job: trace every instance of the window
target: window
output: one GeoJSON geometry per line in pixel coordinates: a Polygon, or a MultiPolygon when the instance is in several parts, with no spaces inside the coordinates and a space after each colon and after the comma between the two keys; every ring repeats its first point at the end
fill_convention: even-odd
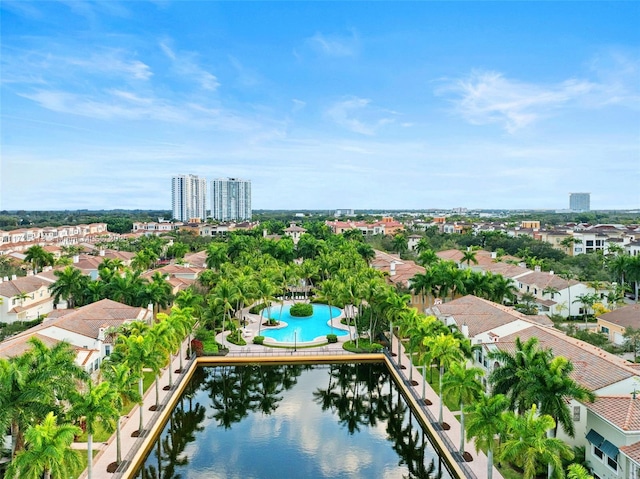
{"type": "Polygon", "coordinates": [[[609,328],[607,327],[601,326],[601,332],[604,333],[608,334],[609,332],[609,328]]]}
{"type": "Polygon", "coordinates": [[[617,467],[618,465],[615,459],[611,458],[608,455],[607,458],[607,465],[615,471],[617,471],[617,467]]]}
{"type": "Polygon", "coordinates": [[[581,410],[580,406],[574,406],[573,411],[573,421],[576,422],[580,421],[581,410]]]}
{"type": "Polygon", "coordinates": [[[105,355],[108,356],[110,355],[111,351],[111,346],[109,345],[105,345],[105,355]]]}
{"type": "Polygon", "coordinates": [[[593,240],[587,240],[586,242],[586,246],[588,247],[591,246],[592,248],[593,244],[593,240]]]}
{"type": "Polygon", "coordinates": [[[594,446],[594,450],[593,452],[595,456],[602,460],[604,455],[603,453],[598,447],[594,446]]]}

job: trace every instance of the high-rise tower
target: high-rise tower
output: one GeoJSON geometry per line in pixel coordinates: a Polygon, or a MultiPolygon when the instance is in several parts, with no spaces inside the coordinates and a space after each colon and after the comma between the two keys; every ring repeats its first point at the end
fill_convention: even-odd
{"type": "Polygon", "coordinates": [[[570,202],[569,209],[573,212],[581,212],[590,211],[590,193],[570,193],[570,202]]]}
{"type": "Polygon", "coordinates": [[[198,218],[202,220],[206,219],[206,179],[193,175],[179,175],[172,177],[172,204],[173,218],[180,221],[188,221],[192,219],[198,218]]]}
{"type": "Polygon", "coordinates": [[[252,215],[251,202],[251,181],[235,178],[222,178],[211,181],[211,217],[216,220],[224,221],[250,220],[252,215]]]}

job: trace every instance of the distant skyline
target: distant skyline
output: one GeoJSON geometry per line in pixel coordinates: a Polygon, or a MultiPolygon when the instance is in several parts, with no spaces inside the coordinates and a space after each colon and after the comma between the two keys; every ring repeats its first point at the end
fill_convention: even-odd
{"type": "Polygon", "coordinates": [[[39,1],[3,0],[0,4],[0,210],[107,209],[171,209],[171,177],[191,173],[208,179],[235,177],[252,180],[252,209],[329,210],[338,208],[399,210],[465,207],[471,209],[567,209],[570,191],[590,191],[592,209],[640,209],[640,1],[489,2],[477,1],[422,2],[114,1],[39,1]]]}

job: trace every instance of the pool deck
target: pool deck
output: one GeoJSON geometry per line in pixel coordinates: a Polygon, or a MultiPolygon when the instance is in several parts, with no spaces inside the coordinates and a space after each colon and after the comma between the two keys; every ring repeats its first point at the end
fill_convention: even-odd
{"type": "MultiPolygon", "coordinates": [[[[392,349],[395,354],[400,347],[400,354],[390,360],[381,354],[355,355],[342,349],[342,342],[349,339],[349,334],[334,344],[307,348],[301,347],[297,351],[252,344],[252,337],[256,335],[258,330],[258,315],[244,314],[249,317],[247,329],[247,346],[236,346],[225,341],[225,345],[230,349],[227,356],[203,357],[189,363],[189,367],[180,374],[174,374],[174,389],[165,390],[169,383],[168,368],[165,368],[160,379],[160,402],[164,406],[157,412],[153,412],[148,409],[155,404],[155,387],[150,387],[144,395],[143,401],[145,428],[146,433],[143,438],[132,437],[132,433],[138,429],[139,419],[139,406],[135,406],[128,415],[121,419],[121,435],[122,455],[128,462],[128,470],[115,473],[107,473],[107,467],[116,460],[116,445],[115,434],[105,443],[94,443],[94,449],[99,451],[93,461],[93,479],[114,479],[131,477],[136,467],[144,458],[148,445],[159,431],[168,415],[172,410],[193,371],[198,365],[227,363],[286,362],[332,362],[362,360],[391,361],[389,368],[392,372],[422,421],[430,427],[438,448],[445,447],[438,435],[433,433],[433,427],[429,418],[413,398],[410,387],[420,396],[422,392],[422,379],[421,372],[413,366],[412,378],[418,383],[413,387],[406,380],[409,374],[409,369],[398,372],[392,365],[399,357],[401,364],[408,368],[409,361],[401,344],[395,340],[392,349]]],[[[487,477],[487,458],[482,452],[476,453],[473,441],[467,441],[464,449],[472,454],[474,460],[465,463],[477,478],[487,477]]],[[[453,444],[458,445],[460,441],[460,425],[455,415],[444,406],[443,411],[443,420],[452,427],[445,433],[453,444]]],[[[426,396],[433,404],[426,407],[433,416],[438,417],[438,397],[428,383],[425,383],[426,396]]],[[[174,357],[171,366],[176,371],[179,367],[179,358],[174,357]]],[[[503,479],[494,466],[493,475],[494,479],[503,479]]],[[[86,444],[76,443],[73,448],[79,449],[86,448],[86,444]]],[[[79,477],[83,479],[87,477],[87,470],[79,477]]]]}

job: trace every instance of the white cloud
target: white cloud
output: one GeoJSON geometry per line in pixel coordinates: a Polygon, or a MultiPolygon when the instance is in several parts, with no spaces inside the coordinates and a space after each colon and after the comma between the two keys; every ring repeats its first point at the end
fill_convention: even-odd
{"type": "Polygon", "coordinates": [[[354,31],[349,36],[339,35],[326,35],[318,32],[313,36],[307,39],[306,43],[314,50],[325,55],[335,57],[344,57],[353,56],[357,54],[360,48],[360,43],[359,38],[354,31]]]}
{"type": "Polygon", "coordinates": [[[596,84],[587,81],[572,79],[550,86],[542,86],[509,79],[497,72],[487,71],[474,71],[469,77],[457,80],[437,90],[435,94],[444,95],[450,94],[454,96],[453,103],[456,111],[470,123],[479,125],[493,123],[501,124],[508,132],[512,133],[533,123],[548,114],[551,110],[561,107],[577,100],[598,88],[596,84]]]}
{"type": "Polygon", "coordinates": [[[388,116],[381,116],[395,113],[370,106],[371,100],[363,98],[354,97],[334,103],[327,109],[326,115],[338,125],[351,131],[365,135],[374,135],[381,127],[396,120],[388,116]]]}
{"type": "Polygon", "coordinates": [[[301,100],[293,98],[292,101],[293,105],[292,110],[294,112],[298,111],[302,109],[306,106],[306,102],[305,102],[301,100]]]}
{"type": "Polygon", "coordinates": [[[175,72],[179,75],[188,79],[192,79],[204,89],[210,91],[215,91],[220,85],[217,77],[200,66],[196,60],[197,54],[190,52],[176,52],[169,44],[170,40],[164,40],[159,43],[161,49],[172,62],[175,72]]]}

